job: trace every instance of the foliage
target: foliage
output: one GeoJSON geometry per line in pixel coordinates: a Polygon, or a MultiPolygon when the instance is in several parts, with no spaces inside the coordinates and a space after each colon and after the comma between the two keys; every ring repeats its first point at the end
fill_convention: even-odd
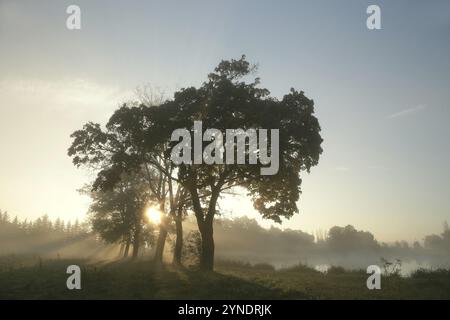
{"type": "Polygon", "coordinates": [[[341,251],[343,250],[350,251],[358,250],[359,248],[368,249],[373,249],[378,247],[378,244],[374,237],[370,232],[360,231],[356,230],[353,226],[349,225],[345,227],[334,226],[330,229],[328,233],[327,242],[331,249],[341,251]]]}
{"type": "Polygon", "coordinates": [[[386,258],[381,258],[382,268],[383,266],[384,275],[388,276],[399,275],[401,271],[402,263],[403,262],[399,259],[396,259],[392,262],[385,259],[386,258]]]}
{"type": "Polygon", "coordinates": [[[183,249],[183,260],[187,262],[188,264],[197,265],[200,263],[201,249],[202,251],[201,240],[201,234],[197,231],[190,231],[187,235],[183,243],[184,244],[183,249]]]}
{"type": "Polygon", "coordinates": [[[430,235],[426,236],[424,240],[424,244],[425,248],[429,249],[438,250],[444,252],[450,253],[450,230],[448,225],[446,221],[444,224],[444,229],[441,235],[430,235]]]}
{"type": "Polygon", "coordinates": [[[89,210],[90,218],[89,220],[94,231],[99,233],[103,240],[110,243],[121,242],[131,239],[138,229],[141,231],[140,236],[144,236],[152,242],[147,244],[153,244],[154,237],[153,232],[153,227],[146,222],[143,216],[146,208],[154,199],[147,185],[147,181],[142,177],[145,175],[132,174],[124,176],[119,183],[110,189],[106,190],[88,191],[92,199],[92,203],[89,210]]]}

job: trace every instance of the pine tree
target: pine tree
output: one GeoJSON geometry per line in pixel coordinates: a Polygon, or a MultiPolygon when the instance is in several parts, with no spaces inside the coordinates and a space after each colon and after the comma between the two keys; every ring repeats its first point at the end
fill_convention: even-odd
{"type": "Polygon", "coordinates": [[[73,228],[72,227],[71,221],[69,220],[70,221],[66,224],[66,228],[65,232],[70,236],[71,233],[73,228]]]}
{"type": "Polygon", "coordinates": [[[6,210],[3,214],[2,221],[3,223],[8,224],[9,222],[9,216],[7,211],[6,210]]]}
{"type": "Polygon", "coordinates": [[[75,234],[78,234],[80,231],[80,226],[78,218],[77,218],[73,227],[73,231],[71,231],[75,234]]]}
{"type": "Polygon", "coordinates": [[[29,229],[27,228],[29,227],[27,219],[25,217],[25,221],[24,219],[20,224],[20,228],[27,233],[29,229]]]}
{"type": "Polygon", "coordinates": [[[61,232],[61,219],[58,217],[55,222],[53,226],[53,227],[56,232],[61,232]]]}

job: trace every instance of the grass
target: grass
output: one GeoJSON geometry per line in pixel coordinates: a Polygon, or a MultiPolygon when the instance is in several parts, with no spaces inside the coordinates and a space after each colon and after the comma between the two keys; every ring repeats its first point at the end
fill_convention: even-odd
{"type": "Polygon", "coordinates": [[[85,260],[44,260],[34,257],[23,258],[9,257],[0,259],[0,299],[254,299],[258,300],[271,299],[450,299],[450,270],[419,270],[407,279],[396,275],[381,278],[381,290],[368,290],[366,286],[367,274],[363,271],[349,271],[338,267],[332,268],[325,274],[303,265],[277,270],[266,264],[253,265],[237,262],[218,262],[214,273],[205,273],[194,270],[175,268],[171,266],[155,268],[151,261],[90,262],[85,260]],[[67,290],[66,285],[66,267],[72,264],[78,265],[82,268],[81,290],[67,290]]]}

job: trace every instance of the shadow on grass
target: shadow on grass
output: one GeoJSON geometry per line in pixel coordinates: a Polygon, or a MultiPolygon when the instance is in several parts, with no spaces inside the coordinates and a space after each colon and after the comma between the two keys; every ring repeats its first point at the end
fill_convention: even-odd
{"type": "Polygon", "coordinates": [[[99,261],[77,260],[63,259],[65,260],[50,260],[38,261],[24,265],[19,264],[15,267],[0,272],[0,299],[244,299],[306,299],[310,298],[301,292],[287,291],[276,288],[271,288],[255,282],[235,276],[216,272],[205,272],[173,267],[169,265],[156,266],[152,261],[138,260],[99,261]],[[66,273],[67,267],[74,264],[81,267],[81,290],[68,290],[66,284],[67,279],[70,275],[66,273]]]}

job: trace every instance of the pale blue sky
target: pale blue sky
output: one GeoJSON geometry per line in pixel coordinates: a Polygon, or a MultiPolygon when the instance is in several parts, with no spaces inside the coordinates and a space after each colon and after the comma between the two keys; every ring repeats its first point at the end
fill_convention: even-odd
{"type": "MultiPolygon", "coordinates": [[[[70,133],[87,121],[105,121],[121,101],[132,97],[136,86],[149,83],[171,93],[176,88],[199,84],[221,59],[236,58],[244,53],[250,61],[259,63],[261,83],[279,97],[293,87],[304,90],[307,96],[315,100],[317,115],[323,128],[324,152],[319,165],[304,180],[299,215],[282,225],[310,231],[348,224],[371,231],[381,240],[422,239],[425,234],[439,231],[444,220],[450,220],[450,141],[450,1],[419,1],[317,1],[20,1],[0,0],[0,208],[23,217],[35,217],[45,212],[53,217],[82,218],[89,202],[75,191],[88,179],[86,172],[75,169],[66,155],[70,133]],[[70,3],[81,6],[82,30],[67,31],[65,10],[70,3]],[[381,6],[382,30],[370,31],[366,28],[366,8],[370,3],[381,6]]],[[[255,215],[248,202],[228,199],[221,204],[228,210],[255,215]]]]}

